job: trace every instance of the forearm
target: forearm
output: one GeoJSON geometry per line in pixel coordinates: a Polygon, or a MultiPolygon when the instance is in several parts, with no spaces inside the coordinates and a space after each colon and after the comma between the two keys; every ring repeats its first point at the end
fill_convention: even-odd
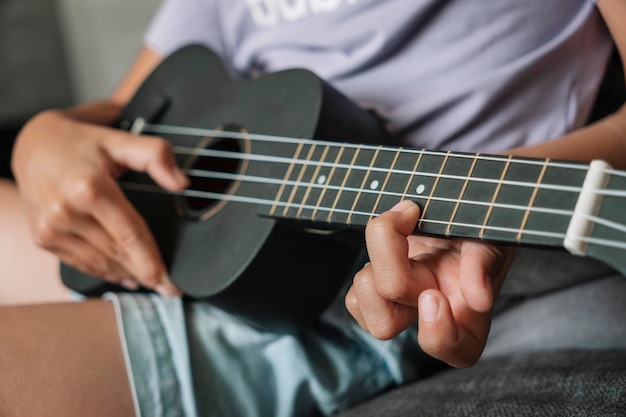
{"type": "MultiPolygon", "coordinates": [[[[615,113],[593,124],[548,142],[528,147],[513,149],[507,152],[519,156],[524,156],[585,161],[590,161],[594,159],[601,159],[618,169],[626,169],[626,104],[615,113]]],[[[624,19],[626,12],[626,3],[622,0],[597,0],[596,4],[605,21],[607,27],[613,38],[622,63],[626,63],[626,27],[624,19]]]]}
{"type": "Polygon", "coordinates": [[[123,109],[123,106],[111,100],[107,101],[95,101],[60,110],[51,110],[51,112],[60,112],[77,121],[106,126],[113,126],[118,119],[123,109]]]}
{"type": "Polygon", "coordinates": [[[512,149],[506,152],[519,156],[586,161],[590,161],[594,159],[601,159],[618,169],[626,169],[626,104],[617,112],[595,123],[553,140],[532,146],[512,149]]]}

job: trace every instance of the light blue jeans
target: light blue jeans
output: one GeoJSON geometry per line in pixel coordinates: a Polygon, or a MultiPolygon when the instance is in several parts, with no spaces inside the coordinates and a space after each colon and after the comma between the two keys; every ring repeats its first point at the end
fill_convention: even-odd
{"type": "Polygon", "coordinates": [[[206,303],[166,299],[153,295],[107,294],[106,298],[114,302],[125,352],[137,414],[144,417],[215,416],[238,417],[272,416],[281,417],[336,413],[390,387],[416,378],[420,360],[428,360],[418,347],[416,340],[416,327],[389,341],[378,341],[360,328],[345,309],[342,294],[324,314],[319,324],[296,335],[278,335],[260,331],[206,303]]]}
{"type": "MultiPolygon", "coordinates": [[[[283,336],[262,332],[205,303],[166,299],[149,295],[108,294],[107,298],[115,304],[138,416],[149,417],[267,416],[278,417],[315,415],[316,410],[326,415],[339,412],[393,386],[421,377],[420,371],[431,367],[434,363],[420,351],[416,341],[418,331],[414,326],[390,341],[378,341],[361,329],[346,311],[342,293],[324,314],[319,325],[294,336],[283,336]]],[[[515,301],[496,314],[483,358],[522,352],[553,350],[626,348],[626,279],[617,273],[601,278],[515,301]]]]}

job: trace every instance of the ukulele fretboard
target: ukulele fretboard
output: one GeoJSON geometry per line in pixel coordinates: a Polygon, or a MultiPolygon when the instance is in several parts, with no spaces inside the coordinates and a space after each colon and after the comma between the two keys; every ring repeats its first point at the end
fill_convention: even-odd
{"type": "Polygon", "coordinates": [[[271,189],[273,204],[262,209],[263,214],[273,217],[327,224],[331,226],[363,228],[371,218],[389,209],[401,200],[410,199],[419,204],[423,212],[416,231],[439,236],[464,237],[529,244],[559,245],[566,232],[587,171],[587,165],[503,156],[431,151],[400,148],[305,142],[287,145],[292,148],[290,156],[268,168],[281,182],[271,189]]]}

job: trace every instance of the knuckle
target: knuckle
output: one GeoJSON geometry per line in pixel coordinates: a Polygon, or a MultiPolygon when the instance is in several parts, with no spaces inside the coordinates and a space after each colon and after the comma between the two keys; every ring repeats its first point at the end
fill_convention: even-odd
{"type": "Polygon", "coordinates": [[[373,283],[373,276],[371,268],[366,266],[354,275],[352,285],[354,289],[357,293],[361,293],[369,291],[373,286],[372,281],[373,283]]]}
{"type": "Polygon", "coordinates": [[[369,270],[370,270],[369,264],[366,264],[365,266],[354,274],[353,281],[353,285],[357,284],[358,285],[364,281],[368,280],[368,276],[370,272],[369,270]]]}
{"type": "Polygon", "coordinates": [[[409,293],[410,289],[400,281],[396,280],[383,280],[377,283],[377,289],[379,294],[385,299],[394,302],[398,302],[402,303],[406,301],[407,295],[409,293]]]}
{"type": "Polygon", "coordinates": [[[34,224],[32,232],[34,243],[38,246],[45,249],[52,249],[54,245],[53,244],[58,234],[52,222],[45,216],[41,216],[34,224]]]}
{"type": "Polygon", "coordinates": [[[349,294],[345,297],[344,302],[348,311],[354,315],[354,312],[358,311],[359,307],[358,299],[353,295],[349,294]]]}
{"type": "Polygon", "coordinates": [[[69,214],[70,210],[68,202],[64,200],[59,200],[49,205],[43,213],[41,217],[41,222],[51,226],[54,225],[61,226],[66,225],[69,221],[69,214]]]}
{"type": "Polygon", "coordinates": [[[392,323],[389,317],[381,316],[371,322],[368,322],[368,328],[370,332],[376,339],[383,340],[387,340],[391,339],[397,335],[397,332],[392,323]]]}
{"type": "Polygon", "coordinates": [[[119,236],[119,243],[123,252],[127,252],[130,248],[131,250],[142,242],[145,238],[145,234],[142,228],[137,226],[131,226],[133,227],[128,227],[121,232],[119,236]]]}
{"type": "Polygon", "coordinates": [[[69,188],[69,198],[73,201],[81,206],[89,206],[95,204],[100,197],[100,193],[98,192],[97,181],[98,181],[96,177],[91,175],[82,177],[74,181],[69,188]]]}

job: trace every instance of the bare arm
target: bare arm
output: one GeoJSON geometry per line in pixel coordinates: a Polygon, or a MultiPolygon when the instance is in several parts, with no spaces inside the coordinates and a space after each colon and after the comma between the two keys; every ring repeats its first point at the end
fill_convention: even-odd
{"type": "Polygon", "coordinates": [[[160,138],[138,136],[110,127],[147,74],[160,62],[161,58],[156,52],[144,48],[128,74],[109,100],[81,105],[66,109],[44,111],[28,122],[19,134],[13,155],[12,166],[35,241],[38,245],[52,252],[65,262],[90,274],[133,288],[139,283],[167,295],[178,294],[168,277],[155,242],[145,222],[127,200],[115,181],[126,168],[146,172],[160,185],[171,190],[179,190],[187,186],[187,179],[177,166],[169,144],[160,138]]]}
{"type": "MultiPolygon", "coordinates": [[[[563,136],[554,140],[530,147],[513,149],[510,153],[521,156],[588,161],[595,159],[603,159],[617,169],[626,169],[626,109],[626,104],[617,112],[593,124],[563,136]]],[[[626,63],[626,3],[622,0],[598,0],[597,5],[616,44],[621,61],[626,63]]]]}

